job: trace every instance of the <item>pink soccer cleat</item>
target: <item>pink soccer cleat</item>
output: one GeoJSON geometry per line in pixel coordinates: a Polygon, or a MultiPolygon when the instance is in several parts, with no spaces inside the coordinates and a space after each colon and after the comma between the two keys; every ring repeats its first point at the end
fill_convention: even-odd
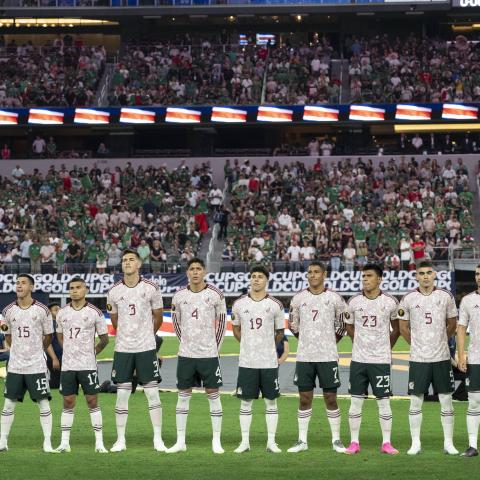
{"type": "Polygon", "coordinates": [[[356,454],[360,452],[360,446],[358,442],[351,442],[351,443],[347,449],[346,448],[345,454],[351,455],[356,454]]]}
{"type": "Polygon", "coordinates": [[[383,443],[380,451],[385,454],[392,455],[400,454],[399,453],[399,451],[393,447],[391,443],[390,442],[386,442],[384,443],[383,443]]]}

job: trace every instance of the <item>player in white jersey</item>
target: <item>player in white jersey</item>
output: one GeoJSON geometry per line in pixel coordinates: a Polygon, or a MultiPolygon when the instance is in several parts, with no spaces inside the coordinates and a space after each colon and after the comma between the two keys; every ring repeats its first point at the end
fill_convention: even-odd
{"type": "Polygon", "coordinates": [[[115,348],[112,372],[112,379],[117,385],[117,398],[115,410],[117,433],[117,440],[111,449],[112,453],[126,450],[125,432],[128,415],[128,404],[132,389],[133,376],[135,371],[139,382],[143,387],[148,402],[148,406],[154,434],[153,442],[155,451],[166,451],[162,437],[162,408],[158,390],[158,384],[161,380],[156,352],[155,334],[162,324],[163,318],[163,301],[160,289],[158,285],[140,276],[142,261],[135,250],[125,249],[122,255],[122,263],[123,279],[111,288],[107,296],[107,310],[109,311],[112,324],[116,331],[115,348]]]}
{"type": "Polygon", "coordinates": [[[188,286],[179,290],[172,299],[172,318],[176,334],[180,342],[178,354],[177,373],[178,400],[176,410],[177,440],[174,446],[167,450],[167,453],[175,453],[186,450],[186,427],[192,388],[201,381],[208,397],[213,435],[212,440],[212,452],[219,454],[224,453],[221,443],[222,408],[219,391],[222,381],[221,372],[218,355],[225,334],[226,318],[226,306],[224,297],[222,292],[204,281],[206,272],[203,260],[194,257],[187,263],[187,275],[189,282],[188,286]]]}
{"type": "Polygon", "coordinates": [[[478,432],[480,421],[480,265],[477,265],[475,272],[475,280],[477,285],[477,289],[464,297],[461,301],[459,311],[459,317],[457,333],[458,365],[459,370],[467,373],[467,379],[468,397],[469,403],[467,413],[467,426],[469,442],[469,446],[462,456],[469,457],[478,456],[478,432]],[[467,328],[469,332],[468,363],[465,353],[465,343],[467,328]]]}
{"type": "Polygon", "coordinates": [[[279,395],[278,370],[278,361],[276,351],[276,345],[283,339],[285,323],[284,309],[282,303],[266,293],[270,273],[264,268],[259,266],[252,269],[250,283],[250,293],[236,300],[232,308],[232,320],[234,337],[240,342],[239,369],[236,394],[241,399],[240,414],[240,423],[242,439],[235,453],[243,453],[250,449],[249,435],[252,418],[252,404],[254,399],[258,399],[260,390],[265,401],[266,408],[265,412],[268,436],[267,445],[267,451],[275,453],[281,452],[275,441],[278,419],[277,399],[279,395]]]}
{"type": "Polygon", "coordinates": [[[63,408],[61,418],[61,428],[62,432],[61,443],[57,450],[59,452],[70,452],[70,434],[73,423],[76,400],[80,385],[84,392],[90,415],[92,425],[95,435],[95,452],[102,453],[109,452],[104,448],[102,429],[102,415],[98,402],[99,387],[96,357],[106,346],[109,340],[106,322],[102,312],[94,306],[86,301],[88,290],[84,280],[80,277],[74,277],[69,283],[70,303],[59,311],[56,318],[57,326],[56,334],[59,342],[63,349],[60,383],[60,392],[63,396],[63,408]],[[99,335],[99,341],[96,345],[95,334],[99,335]]]}
{"type": "Polygon", "coordinates": [[[452,400],[452,396],[455,386],[448,344],[448,339],[455,334],[458,314],[453,295],[449,292],[435,287],[436,272],[431,262],[425,261],[418,264],[416,272],[416,278],[419,284],[419,288],[404,296],[400,303],[398,311],[401,334],[410,345],[409,386],[410,401],[409,418],[412,444],[407,453],[411,455],[417,455],[421,450],[420,436],[422,419],[422,407],[425,393],[427,393],[431,384],[438,395],[441,407],[441,419],[444,435],[444,451],[451,455],[458,455],[457,451],[453,444],[454,412],[452,400]]]}
{"type": "Polygon", "coordinates": [[[391,388],[391,351],[399,336],[399,326],[396,318],[397,314],[398,301],[393,297],[381,291],[380,286],[382,281],[383,271],[377,264],[366,264],[362,270],[362,293],[354,296],[348,301],[348,310],[344,315],[347,331],[353,342],[352,357],[350,368],[350,385],[351,403],[349,411],[349,420],[351,436],[351,442],[345,453],[350,454],[356,454],[360,452],[359,434],[361,424],[363,403],[368,393],[369,384],[377,401],[382,437],[382,445],[380,451],[386,454],[394,455],[400,453],[391,445],[392,413],[390,404],[391,388]]]}
{"type": "Polygon", "coordinates": [[[342,337],[345,330],[343,315],[346,310],[346,303],[340,295],[324,287],[326,268],[320,261],[312,261],[309,266],[307,273],[308,289],[301,291],[293,297],[290,305],[289,328],[298,339],[294,382],[298,388],[300,399],[297,415],[299,432],[299,438],[297,443],[287,451],[293,453],[304,451],[308,449],[307,437],[308,433],[308,427],[312,413],[313,395],[317,377],[319,385],[322,389],[327,415],[331,430],[333,449],[340,454],[346,451],[340,439],[341,416],[337,401],[337,390],[340,385],[338,359],[337,343],[342,337]]]}
{"type": "Polygon", "coordinates": [[[14,412],[17,402],[22,402],[27,389],[32,400],[38,402],[40,413],[40,421],[44,436],[43,450],[47,453],[54,453],[51,443],[52,417],[49,402],[51,398],[47,375],[47,369],[44,351],[51,343],[53,328],[52,318],[47,307],[31,297],[34,289],[34,280],[30,275],[22,274],[17,276],[16,285],[17,300],[6,307],[3,312],[2,330],[5,334],[7,342],[10,346],[10,358],[8,366],[4,394],[5,400],[0,423],[0,451],[8,451],[8,438],[14,418],[14,412]]]}

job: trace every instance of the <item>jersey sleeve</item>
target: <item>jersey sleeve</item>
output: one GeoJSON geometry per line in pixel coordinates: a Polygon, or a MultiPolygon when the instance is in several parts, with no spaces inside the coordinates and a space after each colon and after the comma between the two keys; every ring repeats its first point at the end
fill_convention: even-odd
{"type": "Polygon", "coordinates": [[[225,299],[222,294],[215,306],[215,322],[216,338],[216,342],[219,349],[223,341],[226,329],[226,304],[225,299]]]}
{"type": "Polygon", "coordinates": [[[275,330],[280,330],[285,329],[285,315],[283,306],[279,305],[278,304],[278,308],[276,309],[274,322],[275,328],[275,330]]]}
{"type": "Polygon", "coordinates": [[[335,305],[335,320],[334,325],[335,329],[335,333],[340,336],[344,336],[346,331],[345,320],[345,314],[347,310],[347,305],[343,297],[338,296],[335,305]]]}
{"type": "Polygon", "coordinates": [[[239,313],[238,302],[234,302],[232,308],[232,313],[231,317],[232,325],[236,326],[240,326],[241,324],[239,313]]]}
{"type": "Polygon", "coordinates": [[[177,306],[177,296],[175,295],[172,300],[171,308],[172,322],[174,327],[175,333],[178,339],[181,340],[181,313],[177,306]]]}
{"type": "Polygon", "coordinates": [[[112,297],[111,290],[107,293],[107,303],[106,307],[109,314],[117,314],[118,312],[118,307],[116,303],[113,299],[112,297]]]}
{"type": "Polygon", "coordinates": [[[53,334],[54,329],[53,328],[53,320],[52,316],[50,312],[46,313],[46,311],[42,316],[41,320],[42,324],[43,335],[46,335],[53,334]]]}
{"type": "Polygon", "coordinates": [[[469,312],[466,303],[465,299],[466,298],[462,299],[460,303],[459,314],[459,318],[458,325],[465,326],[463,327],[468,327],[470,318],[469,312]]]}
{"type": "Polygon", "coordinates": [[[449,295],[449,297],[447,305],[447,319],[456,317],[458,316],[458,312],[455,301],[453,295],[449,295]]]}
{"type": "Polygon", "coordinates": [[[60,310],[57,315],[56,320],[55,318],[56,328],[55,327],[56,333],[64,334],[63,333],[63,326],[62,319],[63,315],[61,310],[60,310]]]}
{"type": "Polygon", "coordinates": [[[103,335],[108,334],[108,329],[106,321],[104,316],[100,313],[97,313],[95,319],[95,327],[97,335],[103,335]]]}
{"type": "Polygon", "coordinates": [[[408,302],[405,297],[403,297],[398,307],[397,312],[397,317],[399,320],[410,321],[410,314],[409,309],[408,302]]]}
{"type": "Polygon", "coordinates": [[[3,334],[7,335],[11,335],[11,328],[10,315],[8,311],[4,310],[2,316],[3,318],[0,322],[1,329],[3,334]]]}
{"type": "Polygon", "coordinates": [[[399,306],[398,302],[392,299],[392,307],[390,313],[390,321],[393,321],[397,320],[398,316],[398,312],[399,306]]]}
{"type": "Polygon", "coordinates": [[[163,299],[161,291],[159,287],[157,287],[153,293],[152,297],[151,298],[151,306],[152,310],[164,309],[163,308],[163,299]]]}
{"type": "Polygon", "coordinates": [[[343,321],[347,324],[353,325],[354,323],[354,312],[352,302],[347,302],[345,311],[343,315],[343,321]]]}
{"type": "Polygon", "coordinates": [[[295,297],[294,297],[291,302],[289,310],[289,315],[288,324],[289,328],[292,333],[296,334],[299,332],[300,320],[299,302],[297,301],[295,297]]]}

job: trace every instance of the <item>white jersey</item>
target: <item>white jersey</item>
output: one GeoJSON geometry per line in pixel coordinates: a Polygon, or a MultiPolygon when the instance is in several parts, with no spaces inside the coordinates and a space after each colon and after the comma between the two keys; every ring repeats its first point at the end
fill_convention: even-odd
{"type": "Polygon", "coordinates": [[[350,298],[348,302],[348,309],[344,316],[344,321],[349,324],[354,325],[354,336],[352,352],[352,360],[356,362],[379,364],[391,364],[390,327],[391,321],[396,319],[397,315],[398,302],[395,298],[388,294],[382,292],[374,299],[369,299],[362,293],[350,298]]]}
{"type": "Polygon", "coordinates": [[[447,319],[457,317],[458,313],[453,295],[446,290],[435,288],[430,295],[424,295],[417,289],[404,296],[399,305],[398,314],[398,319],[409,321],[411,333],[410,361],[421,362],[426,363],[444,361],[450,359],[446,326],[447,319]]]}
{"type": "Polygon", "coordinates": [[[142,277],[135,287],[129,287],[122,281],[115,284],[110,290],[107,295],[107,309],[110,313],[118,314],[118,324],[116,333],[115,350],[117,352],[134,353],[155,350],[156,348],[152,310],[163,309],[163,300],[159,286],[155,283],[142,277]]]}
{"type": "Polygon", "coordinates": [[[293,297],[290,306],[289,327],[293,334],[298,334],[297,361],[306,362],[325,362],[338,361],[336,334],[343,335],[345,328],[342,318],[346,308],[346,304],[343,298],[337,293],[327,289],[319,294],[314,294],[307,289],[298,293],[293,297]]]}
{"type": "Polygon", "coordinates": [[[53,333],[53,319],[47,307],[38,301],[34,300],[31,306],[25,309],[18,306],[17,302],[13,302],[3,310],[3,322],[7,328],[3,333],[11,336],[10,360],[8,366],[8,372],[20,374],[32,374],[45,373],[47,369],[43,345],[43,336],[53,333]]]}
{"type": "Polygon", "coordinates": [[[477,290],[463,297],[460,303],[458,324],[469,328],[468,363],[477,365],[480,364],[480,295],[477,290]]]}
{"type": "Polygon", "coordinates": [[[57,333],[63,334],[63,344],[62,371],[70,371],[97,370],[95,347],[95,334],[104,335],[108,333],[107,325],[102,312],[90,303],[86,303],[83,308],[76,310],[70,304],[59,310],[56,320],[57,324],[57,333]]]}
{"type": "Polygon", "coordinates": [[[253,300],[249,295],[245,295],[235,301],[232,308],[232,324],[241,327],[241,336],[239,362],[240,367],[261,369],[270,368],[278,368],[278,362],[275,341],[275,332],[285,328],[285,317],[283,305],[280,301],[268,295],[260,301],[253,300]]]}
{"type": "Polygon", "coordinates": [[[180,341],[178,356],[190,358],[211,358],[218,357],[218,353],[224,337],[226,325],[226,306],[223,293],[212,285],[206,284],[205,288],[199,292],[193,292],[188,286],[181,289],[175,294],[172,300],[172,319],[176,335],[180,341]]]}

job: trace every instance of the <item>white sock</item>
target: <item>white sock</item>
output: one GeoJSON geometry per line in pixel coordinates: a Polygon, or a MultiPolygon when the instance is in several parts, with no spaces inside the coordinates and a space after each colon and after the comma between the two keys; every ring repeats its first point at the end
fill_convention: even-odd
{"type": "Polygon", "coordinates": [[[351,442],[359,443],[359,434],[362,418],[362,410],[364,401],[364,397],[352,395],[351,399],[351,403],[349,411],[349,423],[351,435],[351,442]]]}
{"type": "Polygon", "coordinates": [[[383,439],[383,443],[391,443],[392,418],[392,412],[390,402],[390,398],[378,398],[377,402],[379,414],[379,420],[383,439]]]}
{"type": "Polygon", "coordinates": [[[299,440],[307,444],[308,430],[309,424],[312,414],[312,408],[307,410],[298,410],[297,414],[298,422],[299,436],[299,440]]]}
{"type": "Polygon", "coordinates": [[[61,445],[69,445],[71,429],[73,424],[74,418],[74,409],[67,409],[63,408],[61,415],[61,445]]]}
{"type": "Polygon", "coordinates": [[[241,400],[240,413],[240,424],[242,440],[242,444],[249,444],[249,436],[250,428],[252,420],[252,408],[253,400],[241,400]]]}
{"type": "Polygon", "coordinates": [[[16,401],[5,398],[4,407],[1,414],[0,425],[0,443],[7,444],[9,433],[14,420],[14,412],[16,405],[16,401]]]}
{"type": "Polygon", "coordinates": [[[153,428],[154,433],[154,437],[161,438],[162,434],[162,407],[159,395],[158,386],[158,382],[150,382],[144,386],[144,392],[147,398],[150,416],[153,428]]]}
{"type": "Polygon", "coordinates": [[[422,406],[424,398],[424,395],[410,395],[409,421],[412,443],[420,443],[420,436],[422,421],[422,406]]]}
{"type": "Polygon", "coordinates": [[[265,403],[266,409],[265,411],[267,428],[268,438],[268,443],[275,443],[275,439],[278,422],[278,415],[277,400],[275,399],[273,400],[265,399],[265,403]]]}
{"type": "Polygon", "coordinates": [[[444,442],[447,446],[453,444],[454,415],[454,413],[452,398],[452,394],[439,394],[439,400],[441,407],[441,421],[443,429],[444,435],[444,442]]]}
{"type": "Polygon", "coordinates": [[[213,439],[219,441],[220,439],[222,424],[222,418],[223,414],[221,401],[219,392],[218,392],[208,394],[208,398],[210,406],[210,412],[212,427],[213,439]]]}
{"type": "Polygon", "coordinates": [[[116,423],[117,435],[117,441],[121,441],[125,442],[125,435],[126,427],[128,416],[128,404],[131,393],[132,388],[132,384],[130,383],[121,383],[117,384],[117,396],[115,410],[116,423]]]}
{"type": "Polygon", "coordinates": [[[50,408],[49,401],[45,399],[38,401],[40,413],[40,421],[43,432],[45,442],[51,442],[52,422],[52,414],[50,408]]]}
{"type": "Polygon", "coordinates": [[[95,440],[97,444],[103,444],[103,436],[102,432],[103,424],[102,413],[99,406],[95,408],[89,410],[91,422],[95,435],[95,440]]]}
{"type": "Polygon", "coordinates": [[[332,437],[332,443],[340,439],[341,418],[341,414],[339,408],[332,410],[326,409],[327,416],[331,431],[332,437]]]}
{"type": "Polygon", "coordinates": [[[480,423],[480,392],[469,392],[468,396],[469,402],[467,413],[467,428],[469,440],[469,446],[477,449],[478,437],[478,431],[480,423]]]}
{"type": "Polygon", "coordinates": [[[187,421],[188,417],[189,409],[189,405],[191,397],[191,393],[187,392],[179,391],[176,409],[177,443],[185,443],[187,421]]]}

